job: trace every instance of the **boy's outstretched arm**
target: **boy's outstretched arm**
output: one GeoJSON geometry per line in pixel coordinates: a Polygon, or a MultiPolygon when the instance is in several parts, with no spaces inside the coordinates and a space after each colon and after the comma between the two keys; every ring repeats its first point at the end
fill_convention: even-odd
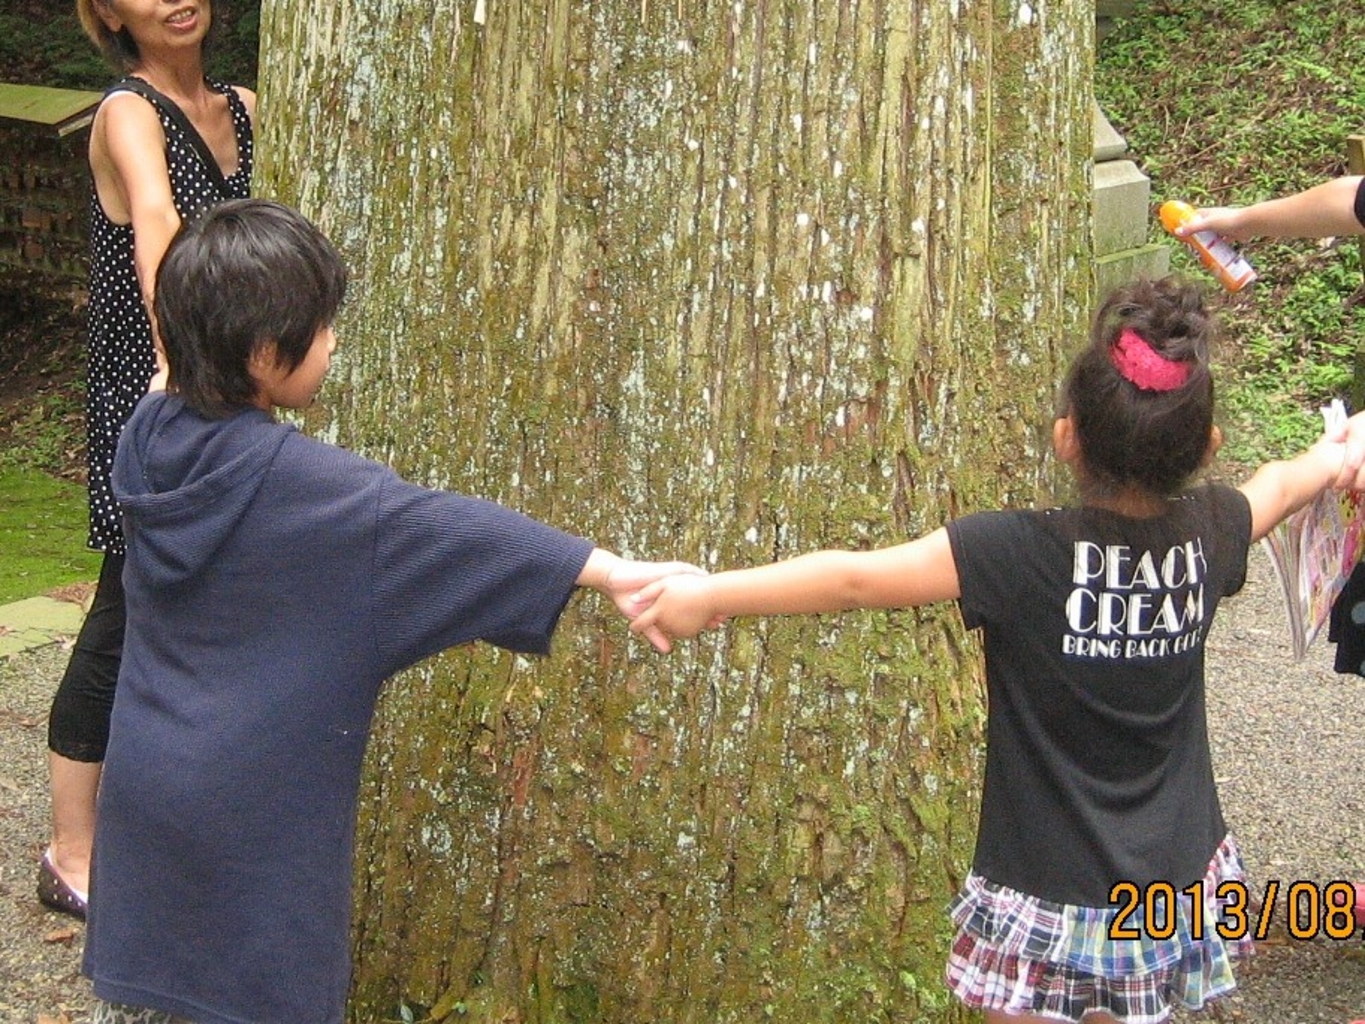
{"type": "Polygon", "coordinates": [[[1251,541],[1259,540],[1281,521],[1310,502],[1322,492],[1334,486],[1343,472],[1347,447],[1344,440],[1349,430],[1365,431],[1365,414],[1357,414],[1341,429],[1325,435],[1308,450],[1291,459],[1264,464],[1239,488],[1249,501],[1252,517],[1251,541]]]}
{"type": "MultiPolygon", "coordinates": [[[[704,570],[683,561],[644,562],[627,559],[600,548],[594,548],[576,579],[577,585],[595,589],[611,599],[619,610],[629,619],[634,619],[644,605],[637,600],[640,590],[656,580],[669,576],[704,575],[704,570]]],[[[658,650],[666,653],[671,647],[667,638],[656,629],[643,628],[632,631],[643,634],[658,650]]]]}
{"type": "Polygon", "coordinates": [[[689,638],[725,618],[744,615],[808,614],[863,608],[913,607],[960,596],[959,580],[946,529],[939,529],[921,539],[888,548],[865,551],[825,550],[764,566],[703,576],[669,577],[644,588],[638,596],[648,607],[635,618],[630,628],[637,632],[656,631],[670,638],[689,638]]]}

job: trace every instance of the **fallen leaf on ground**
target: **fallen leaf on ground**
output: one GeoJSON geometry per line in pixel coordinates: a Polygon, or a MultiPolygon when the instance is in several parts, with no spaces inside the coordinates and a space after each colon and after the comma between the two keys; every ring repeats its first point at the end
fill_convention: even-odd
{"type": "Polygon", "coordinates": [[[75,939],[78,933],[74,927],[65,927],[50,932],[45,935],[43,939],[43,943],[52,944],[69,943],[75,939]]]}
{"type": "Polygon", "coordinates": [[[95,582],[82,582],[58,587],[48,592],[47,596],[55,600],[78,604],[82,604],[93,595],[96,586],[95,582]]]}

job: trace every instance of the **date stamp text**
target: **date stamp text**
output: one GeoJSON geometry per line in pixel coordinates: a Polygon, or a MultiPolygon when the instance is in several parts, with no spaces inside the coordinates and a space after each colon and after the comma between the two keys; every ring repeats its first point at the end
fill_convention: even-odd
{"type": "Polygon", "coordinates": [[[1224,940],[1235,941],[1249,937],[1261,942],[1267,938],[1278,911],[1284,913],[1284,929],[1293,940],[1308,940],[1323,936],[1337,940],[1365,937],[1365,931],[1357,923],[1354,911],[1355,889],[1348,881],[1334,881],[1323,884],[1307,881],[1293,881],[1286,886],[1279,880],[1268,880],[1258,898],[1243,881],[1222,881],[1213,895],[1216,913],[1212,922],[1206,922],[1206,883],[1201,880],[1179,889],[1162,880],[1143,886],[1121,880],[1110,889],[1109,904],[1118,910],[1107,931],[1110,940],[1169,939],[1175,934],[1182,907],[1189,919],[1190,937],[1197,942],[1205,937],[1204,930],[1210,924],[1224,940]],[[1282,892],[1284,896],[1283,906],[1279,906],[1282,892]]]}

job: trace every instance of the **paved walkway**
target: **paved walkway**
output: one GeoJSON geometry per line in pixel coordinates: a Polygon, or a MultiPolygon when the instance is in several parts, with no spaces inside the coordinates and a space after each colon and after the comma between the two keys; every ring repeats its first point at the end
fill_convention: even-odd
{"type": "Polygon", "coordinates": [[[83,620],[84,610],[80,604],[46,597],[35,597],[0,606],[0,658],[75,637],[83,620]]]}

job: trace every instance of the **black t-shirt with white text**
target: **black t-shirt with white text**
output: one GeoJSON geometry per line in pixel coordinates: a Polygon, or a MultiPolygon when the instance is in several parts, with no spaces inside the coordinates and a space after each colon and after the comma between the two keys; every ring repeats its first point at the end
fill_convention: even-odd
{"type": "Polygon", "coordinates": [[[1094,508],[985,512],[949,523],[948,531],[961,585],[960,607],[966,626],[983,630],[988,688],[987,761],[974,870],[993,882],[1054,902],[1105,908],[1115,882],[1168,882],[1179,890],[1201,878],[1226,830],[1211,768],[1204,693],[1204,640],[1220,599],[1238,592],[1245,581],[1251,522],[1249,505],[1240,491],[1209,484],[1171,501],[1165,515],[1137,519],[1094,508]]]}

